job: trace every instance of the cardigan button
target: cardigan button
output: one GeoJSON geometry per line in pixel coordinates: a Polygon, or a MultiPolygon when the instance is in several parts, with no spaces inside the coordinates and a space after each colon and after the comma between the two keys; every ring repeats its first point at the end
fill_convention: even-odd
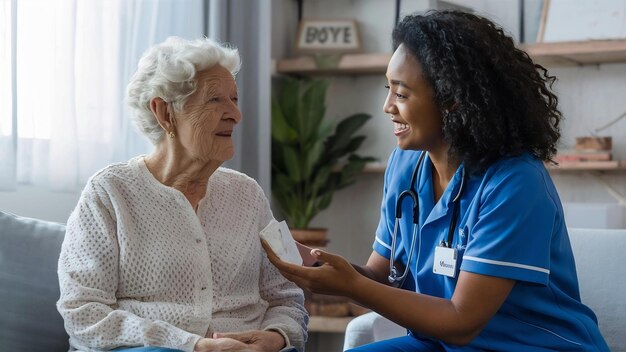
{"type": "Polygon", "coordinates": [[[206,290],[207,289],[206,285],[205,287],[201,287],[201,290],[206,290]]]}
{"type": "Polygon", "coordinates": [[[200,239],[196,239],[196,243],[198,243],[198,244],[202,242],[202,240],[200,239]]]}

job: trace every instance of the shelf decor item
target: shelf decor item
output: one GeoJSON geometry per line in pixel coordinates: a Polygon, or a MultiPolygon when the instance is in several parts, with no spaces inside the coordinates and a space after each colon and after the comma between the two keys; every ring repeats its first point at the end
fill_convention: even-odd
{"type": "Polygon", "coordinates": [[[562,170],[566,169],[573,170],[605,170],[618,169],[620,165],[619,161],[613,160],[612,151],[612,137],[608,136],[578,136],[576,140],[575,146],[573,150],[559,150],[554,160],[557,164],[549,167],[549,168],[562,170]]]}
{"type": "Polygon", "coordinates": [[[322,234],[307,232],[300,236],[298,230],[309,230],[309,224],[316,215],[330,205],[334,192],[352,185],[368,162],[375,161],[373,157],[361,156],[356,153],[367,137],[355,134],[372,117],[361,112],[342,119],[335,125],[325,119],[326,111],[325,98],[329,82],[324,80],[296,79],[287,77],[277,82],[281,89],[276,90],[272,100],[272,195],[291,229],[293,236],[297,241],[314,246],[323,246],[326,242],[325,230],[322,234]]]}
{"type": "Polygon", "coordinates": [[[300,21],[297,37],[296,49],[300,52],[317,53],[338,53],[357,52],[361,50],[360,36],[358,26],[356,20],[318,20],[304,19],[300,21]]]}
{"type": "Polygon", "coordinates": [[[576,138],[575,150],[580,151],[587,151],[591,152],[598,151],[612,151],[612,136],[580,136],[576,138]]]}
{"type": "Polygon", "coordinates": [[[343,20],[320,20],[304,19],[300,21],[299,26],[296,43],[296,50],[301,53],[306,54],[312,57],[315,63],[316,68],[324,70],[332,69],[336,69],[342,59],[343,54],[360,52],[361,46],[359,29],[356,21],[351,19],[343,20]]]}

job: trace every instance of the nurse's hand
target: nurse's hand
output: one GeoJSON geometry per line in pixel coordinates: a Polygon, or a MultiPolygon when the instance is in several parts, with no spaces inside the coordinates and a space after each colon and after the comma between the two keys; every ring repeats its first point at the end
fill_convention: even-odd
{"type": "Polygon", "coordinates": [[[266,242],[262,240],[262,245],[266,252],[271,263],[278,268],[284,277],[293,282],[302,288],[315,293],[346,296],[350,297],[356,282],[366,278],[358,273],[350,263],[340,256],[332,254],[316,249],[311,250],[311,255],[318,261],[324,264],[318,267],[306,267],[285,262],[279,259],[266,242]]]}

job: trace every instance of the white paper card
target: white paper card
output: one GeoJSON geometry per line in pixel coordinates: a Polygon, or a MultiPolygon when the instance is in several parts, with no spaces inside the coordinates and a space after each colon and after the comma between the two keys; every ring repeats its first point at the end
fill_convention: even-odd
{"type": "Polygon", "coordinates": [[[457,253],[456,249],[446,247],[442,246],[436,246],[433,267],[433,273],[450,277],[455,279],[456,273],[456,269],[457,253]]]}
{"type": "Polygon", "coordinates": [[[260,232],[260,237],[267,242],[275,253],[281,260],[298,265],[302,265],[303,262],[298,249],[294,240],[285,221],[277,222],[276,220],[272,219],[270,223],[260,232]]]}

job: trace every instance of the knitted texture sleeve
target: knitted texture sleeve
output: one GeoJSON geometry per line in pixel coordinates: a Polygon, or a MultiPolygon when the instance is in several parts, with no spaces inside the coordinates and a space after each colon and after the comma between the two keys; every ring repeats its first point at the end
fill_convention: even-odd
{"type": "Polygon", "coordinates": [[[70,342],[73,347],[85,351],[106,350],[124,346],[144,345],[169,347],[191,352],[196,342],[200,337],[163,321],[143,318],[126,310],[118,309],[119,303],[116,294],[118,287],[118,259],[119,253],[115,215],[112,204],[98,185],[91,181],[85,189],[75,210],[68,220],[66,234],[59,261],[59,275],[61,296],[57,304],[58,309],[64,319],[66,328],[70,336],[70,342]]]}
{"type": "MultiPolygon", "coordinates": [[[[306,327],[308,323],[308,316],[304,307],[304,298],[302,290],[293,283],[284,278],[276,268],[269,261],[265,254],[262,258],[260,285],[260,296],[267,301],[269,305],[262,323],[262,328],[266,330],[275,330],[281,333],[285,338],[287,345],[295,347],[300,351],[304,351],[304,347],[307,337],[306,327]]],[[[257,196],[262,205],[260,217],[262,219],[261,223],[268,224],[273,218],[268,200],[264,195],[262,190],[259,186],[257,196]]]]}

